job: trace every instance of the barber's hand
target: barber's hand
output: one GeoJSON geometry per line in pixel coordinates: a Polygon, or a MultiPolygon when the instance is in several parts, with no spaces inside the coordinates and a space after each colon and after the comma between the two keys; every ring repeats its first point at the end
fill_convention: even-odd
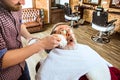
{"type": "Polygon", "coordinates": [[[57,34],[52,34],[54,35],[50,35],[45,37],[40,40],[41,46],[43,49],[52,49],[58,46],[60,41],[60,39],[57,34]]]}

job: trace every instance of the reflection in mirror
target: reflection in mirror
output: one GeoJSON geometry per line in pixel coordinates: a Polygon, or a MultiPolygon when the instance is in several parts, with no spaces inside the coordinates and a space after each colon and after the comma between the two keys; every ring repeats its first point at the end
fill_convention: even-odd
{"type": "Polygon", "coordinates": [[[65,3],[69,3],[69,0],[51,0],[52,5],[57,5],[55,4],[64,5],[65,3]]]}
{"type": "Polygon", "coordinates": [[[111,0],[110,3],[110,8],[120,8],[120,0],[111,0]]]}
{"type": "Polygon", "coordinates": [[[95,5],[97,5],[95,6],[100,5],[101,1],[102,0],[83,0],[83,4],[95,5]]]}
{"type": "Polygon", "coordinates": [[[69,3],[69,0],[55,0],[56,5],[57,4],[64,5],[65,3],[69,3]]]}
{"type": "Polygon", "coordinates": [[[51,0],[51,7],[52,9],[61,8],[59,9],[63,8],[64,4],[67,3],[69,4],[70,2],[70,0],[51,0]]]}

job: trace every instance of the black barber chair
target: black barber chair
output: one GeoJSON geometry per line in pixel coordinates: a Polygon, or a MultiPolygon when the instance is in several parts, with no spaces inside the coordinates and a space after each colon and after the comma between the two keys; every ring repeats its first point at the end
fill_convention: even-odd
{"type": "Polygon", "coordinates": [[[78,23],[78,22],[80,19],[80,14],[81,13],[77,12],[72,13],[72,10],[68,3],[65,3],[64,8],[64,10],[65,16],[64,16],[66,21],[70,21],[70,26],[73,27],[76,25],[73,23],[78,23]]]}
{"type": "Polygon", "coordinates": [[[114,32],[115,25],[114,22],[118,20],[116,19],[112,20],[108,22],[108,12],[105,12],[103,8],[101,7],[97,7],[97,8],[93,13],[92,24],[92,28],[93,28],[99,31],[99,34],[96,35],[91,37],[92,40],[99,43],[106,43],[110,42],[110,37],[109,39],[110,34],[114,32]]]}

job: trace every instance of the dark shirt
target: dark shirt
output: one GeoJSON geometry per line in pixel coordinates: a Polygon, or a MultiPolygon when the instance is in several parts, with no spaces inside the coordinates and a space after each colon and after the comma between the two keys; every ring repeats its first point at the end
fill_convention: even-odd
{"type": "Polygon", "coordinates": [[[15,12],[11,12],[7,10],[0,4],[0,80],[17,80],[22,74],[23,68],[24,70],[25,62],[23,62],[19,64],[9,67],[5,69],[2,69],[2,59],[5,53],[9,50],[17,49],[22,47],[21,38],[20,31],[21,23],[20,19],[21,21],[21,14],[20,16],[21,12],[19,11],[15,12]]]}

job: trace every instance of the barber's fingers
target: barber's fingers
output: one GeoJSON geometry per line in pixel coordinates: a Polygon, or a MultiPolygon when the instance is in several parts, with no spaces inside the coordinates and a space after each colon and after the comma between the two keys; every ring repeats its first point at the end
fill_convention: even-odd
{"type": "Polygon", "coordinates": [[[60,38],[56,35],[51,35],[47,36],[41,39],[41,41],[40,41],[42,44],[43,49],[52,49],[58,46],[60,41],[60,38]]]}
{"type": "Polygon", "coordinates": [[[60,38],[58,35],[54,34],[55,35],[50,35],[51,37],[50,36],[51,40],[50,38],[51,44],[51,46],[54,46],[51,48],[54,48],[58,46],[60,42],[61,39],[60,38]]]}
{"type": "Polygon", "coordinates": [[[61,38],[57,35],[59,34],[55,34],[51,35],[53,38],[59,42],[60,42],[61,38]]]}

